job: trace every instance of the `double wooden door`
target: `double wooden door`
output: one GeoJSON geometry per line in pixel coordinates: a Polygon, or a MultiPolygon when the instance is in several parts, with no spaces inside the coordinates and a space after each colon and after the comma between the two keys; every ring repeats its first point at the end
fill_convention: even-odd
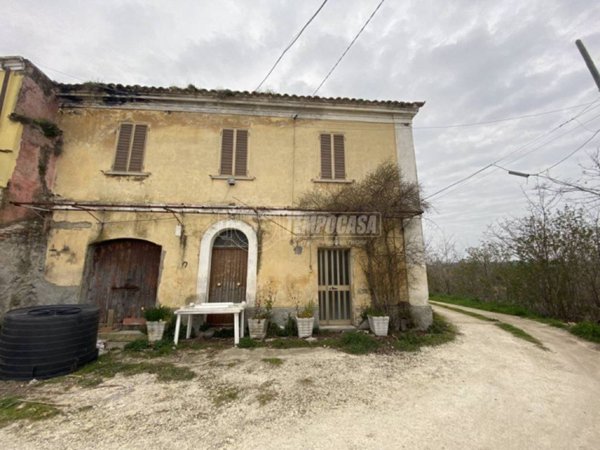
{"type": "Polygon", "coordinates": [[[84,301],[96,305],[100,308],[100,322],[106,324],[110,322],[117,327],[122,323],[123,318],[128,317],[138,318],[142,316],[143,308],[155,307],[161,254],[161,247],[150,242],[130,239],[123,239],[98,243],[92,248],[85,275],[83,293],[84,301]]]}

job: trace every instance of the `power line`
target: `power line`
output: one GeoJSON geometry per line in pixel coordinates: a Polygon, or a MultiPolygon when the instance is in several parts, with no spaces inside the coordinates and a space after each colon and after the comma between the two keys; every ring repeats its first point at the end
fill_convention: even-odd
{"type": "Polygon", "coordinates": [[[299,32],[282,52],[264,78],[259,84],[254,91],[258,91],[266,81],[277,66],[283,57],[287,52],[294,44],[302,34],[308,26],[319,13],[323,7],[324,7],[328,0],[324,0],[323,2],[311,17],[305,24],[299,32]]]}
{"type": "MultiPolygon", "coordinates": [[[[534,142],[560,128],[560,126],[535,138],[531,141],[512,152],[497,160],[487,165],[481,169],[458,181],[425,198],[428,199],[435,195],[446,192],[453,187],[467,181],[482,172],[491,167],[495,167],[508,172],[512,172],[511,170],[498,165],[497,163],[518,151],[530,145],[534,142]]],[[[577,127],[566,132],[556,136],[549,140],[531,149],[509,163],[513,163],[533,152],[538,150],[550,143],[572,132],[581,125],[578,125],[577,127]]],[[[600,117],[600,115],[597,115],[583,123],[588,123],[600,117]]],[[[481,177],[484,178],[491,174],[491,171],[481,177]]],[[[560,125],[564,125],[566,122],[560,125]]]]}
{"type": "Polygon", "coordinates": [[[532,118],[578,108],[580,107],[593,105],[595,103],[600,100],[600,99],[593,102],[570,106],[565,108],[546,111],[538,113],[519,116],[504,118],[496,119],[488,121],[476,122],[460,124],[446,125],[424,126],[413,126],[413,129],[445,129],[465,127],[470,127],[474,126],[491,124],[501,122],[517,120],[527,118],[532,118]]]}
{"type": "Polygon", "coordinates": [[[544,172],[548,172],[550,170],[554,168],[568,159],[580,150],[591,141],[600,133],[600,129],[597,129],[590,137],[574,150],[566,156],[554,164],[539,172],[537,173],[539,174],[544,172]]]}
{"type": "MultiPolygon", "coordinates": [[[[571,122],[575,120],[589,110],[596,109],[590,107],[600,101],[600,99],[598,99],[593,102],[587,107],[576,115],[535,138],[522,146],[521,146],[504,156],[486,165],[472,173],[442,188],[430,195],[424,198],[426,200],[430,199],[444,192],[453,187],[463,183],[490,168],[495,166],[503,160],[527,147],[533,143],[548,135],[549,135],[571,122]]],[[[568,133],[568,132],[554,138],[542,145],[545,145],[568,133]]],[[[534,149],[536,150],[542,147],[540,146],[534,149]]],[[[527,153],[530,153],[534,150],[531,150],[527,153]]]]}
{"type": "Polygon", "coordinates": [[[330,76],[353,45],[366,27],[383,4],[385,0],[381,0],[362,27],[339,58],[319,85],[312,93],[313,97],[317,93],[330,76]]]}

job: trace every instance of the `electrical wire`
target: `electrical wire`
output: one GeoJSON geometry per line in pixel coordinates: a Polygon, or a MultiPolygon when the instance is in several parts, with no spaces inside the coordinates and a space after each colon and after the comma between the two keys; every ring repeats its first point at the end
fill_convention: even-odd
{"type": "MultiPolygon", "coordinates": [[[[551,134],[579,117],[587,112],[600,106],[600,104],[592,108],[592,106],[600,101],[600,97],[579,113],[566,121],[563,122],[546,132],[514,150],[506,155],[486,165],[472,173],[442,188],[423,199],[428,200],[452,188],[453,187],[463,183],[477,175],[494,166],[510,156],[522,150],[542,138],[551,134]]],[[[565,134],[562,134],[545,143],[545,145],[563,136],[565,134]]],[[[542,147],[541,146],[534,149],[536,150],[542,147]]]]}
{"type": "Polygon", "coordinates": [[[488,121],[476,122],[460,124],[446,125],[424,126],[413,126],[413,129],[447,129],[464,127],[468,127],[491,124],[502,122],[524,119],[525,118],[532,118],[555,113],[592,105],[600,100],[600,99],[593,102],[570,106],[565,108],[546,111],[538,113],[519,116],[504,118],[496,119],[488,121]]]}
{"type": "MultiPolygon", "coordinates": [[[[531,153],[543,147],[561,137],[573,132],[573,131],[584,124],[582,124],[577,127],[559,135],[535,147],[524,154],[513,160],[509,163],[513,163],[521,159],[531,153]]],[[[491,167],[495,167],[499,169],[503,170],[507,172],[514,172],[514,171],[505,167],[501,166],[497,164],[500,160],[495,161],[497,162],[492,163],[487,166],[483,168],[478,172],[480,173],[491,167]]],[[[528,176],[545,177],[540,174],[550,169],[545,169],[541,171],[533,174],[523,174],[524,176],[528,176]]],[[[595,136],[592,136],[592,138],[582,144],[582,146],[577,148],[576,151],[580,150],[584,146],[595,136]]],[[[584,123],[588,123],[594,120],[600,116],[600,115],[596,115],[584,123]]],[[[482,176],[480,180],[490,175],[493,172],[489,172],[482,176]]],[[[524,146],[520,148],[525,148],[528,144],[524,146]]],[[[471,174],[474,176],[479,174],[471,174]]],[[[449,186],[450,188],[455,186],[449,186]]],[[[464,180],[465,182],[468,180],[464,180]]]]}
{"type": "Polygon", "coordinates": [[[320,89],[328,79],[350,49],[356,41],[366,27],[383,4],[385,0],[381,0],[357,34],[347,47],[319,85],[313,92],[312,95],[314,96],[320,89]]]}
{"type": "Polygon", "coordinates": [[[540,174],[544,172],[547,172],[561,164],[583,148],[590,142],[600,133],[600,129],[598,129],[587,139],[579,146],[559,161],[537,173],[536,175],[540,174]]]}
{"type": "Polygon", "coordinates": [[[311,17],[304,25],[299,32],[282,52],[266,75],[263,79],[255,89],[254,92],[258,91],[270,76],[289,49],[293,46],[308,26],[315,18],[319,13],[328,1],[329,0],[324,0],[323,2],[311,17]]]}

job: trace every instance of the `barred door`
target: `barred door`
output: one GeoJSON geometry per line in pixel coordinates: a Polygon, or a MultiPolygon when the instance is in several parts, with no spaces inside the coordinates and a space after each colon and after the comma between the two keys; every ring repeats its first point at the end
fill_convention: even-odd
{"type": "Polygon", "coordinates": [[[318,271],[319,315],[319,320],[321,325],[342,325],[351,323],[351,316],[350,269],[349,261],[350,249],[318,249],[318,271]]]}

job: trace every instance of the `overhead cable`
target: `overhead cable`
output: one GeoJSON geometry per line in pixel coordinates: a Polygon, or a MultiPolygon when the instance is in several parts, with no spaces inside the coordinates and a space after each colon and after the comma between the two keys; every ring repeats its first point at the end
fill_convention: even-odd
{"type": "Polygon", "coordinates": [[[329,0],[324,0],[323,2],[311,17],[305,24],[299,32],[292,40],[279,56],[271,68],[263,79],[255,89],[254,92],[258,91],[270,76],[289,49],[292,47],[308,26],[320,12],[327,2],[329,0]]]}
{"type": "Polygon", "coordinates": [[[319,85],[313,92],[312,95],[316,95],[319,90],[328,79],[336,68],[353,45],[366,27],[383,4],[385,0],[381,0],[380,2],[368,18],[354,38],[347,47],[333,66],[319,85]]]}

